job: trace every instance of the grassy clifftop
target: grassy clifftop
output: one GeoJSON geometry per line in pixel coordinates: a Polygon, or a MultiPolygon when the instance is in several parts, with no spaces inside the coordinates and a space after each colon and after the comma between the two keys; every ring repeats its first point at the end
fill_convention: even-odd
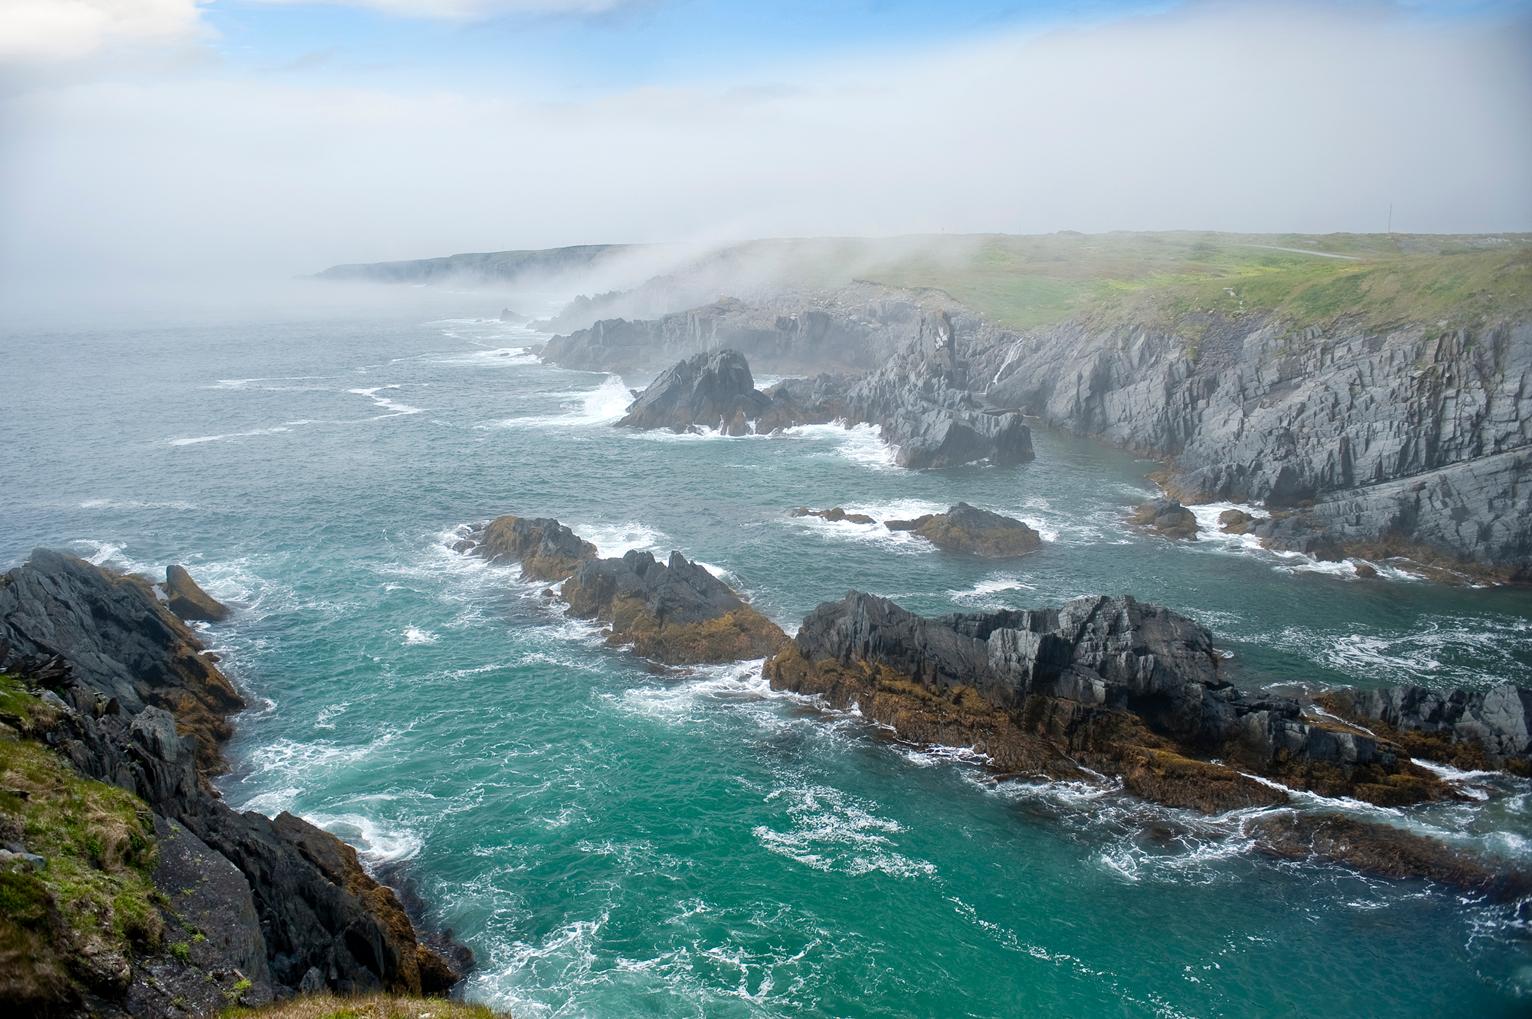
{"type": "Polygon", "coordinates": [[[1328,323],[1345,315],[1372,327],[1413,320],[1465,325],[1487,316],[1522,316],[1532,313],[1532,235],[1474,236],[1398,235],[1254,235],[1180,232],[1088,235],[1068,233],[1040,236],[993,236],[971,239],[969,251],[950,238],[873,268],[866,278],[891,286],[937,288],[999,324],[1018,329],[1036,328],[1071,318],[1094,315],[1171,325],[1189,315],[1212,312],[1227,316],[1272,312],[1298,326],[1328,323]]]}

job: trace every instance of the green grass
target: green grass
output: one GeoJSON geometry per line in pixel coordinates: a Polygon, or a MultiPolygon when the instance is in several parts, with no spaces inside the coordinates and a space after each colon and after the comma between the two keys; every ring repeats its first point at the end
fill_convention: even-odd
{"type": "Polygon", "coordinates": [[[863,251],[864,278],[891,286],[938,289],[1000,325],[1025,330],[1076,318],[1141,322],[1175,329],[1200,316],[1272,315],[1297,328],[1349,319],[1374,328],[1402,322],[1445,322],[1449,327],[1532,313],[1532,236],[1322,235],[1243,235],[1187,232],[1178,233],[927,238],[924,248],[914,238],[879,242],[888,245],[881,261],[863,251]],[[1303,252],[1342,254],[1347,258],[1325,258],[1303,252]]]}
{"type": "Polygon", "coordinates": [[[135,950],[155,947],[162,937],[163,923],[151,878],[156,856],[152,815],[145,803],[122,789],[82,777],[52,751],[19,733],[25,722],[50,710],[13,677],[0,676],[0,715],[8,720],[0,729],[0,836],[46,859],[39,869],[17,862],[0,870],[0,949],[7,961],[0,976],[0,999],[39,1001],[68,996],[70,982],[92,978],[83,958],[129,957],[135,950]]]}

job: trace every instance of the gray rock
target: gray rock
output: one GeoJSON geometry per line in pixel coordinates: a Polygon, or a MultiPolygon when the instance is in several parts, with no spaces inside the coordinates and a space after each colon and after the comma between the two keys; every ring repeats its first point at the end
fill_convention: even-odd
{"type": "Polygon", "coordinates": [[[166,578],[163,588],[169,609],[182,619],[188,621],[197,620],[217,622],[227,619],[230,614],[230,609],[210,596],[198,585],[185,568],[179,565],[172,565],[167,568],[166,578]]]}
{"type": "Polygon", "coordinates": [[[1453,689],[1442,691],[1416,686],[1344,690],[1329,694],[1329,698],[1346,717],[1381,721],[1399,731],[1442,735],[1454,742],[1466,742],[1481,746],[1494,765],[1520,760],[1524,765],[1532,760],[1532,690],[1505,682],[1484,690],[1453,689]]]}
{"type": "Polygon", "coordinates": [[[756,390],[750,368],[744,356],[732,349],[702,353],[670,367],[660,374],[629,407],[617,425],[642,429],[668,429],[677,433],[698,428],[736,434],[747,434],[753,430],[753,424],[771,405],[771,399],[756,390]]]}

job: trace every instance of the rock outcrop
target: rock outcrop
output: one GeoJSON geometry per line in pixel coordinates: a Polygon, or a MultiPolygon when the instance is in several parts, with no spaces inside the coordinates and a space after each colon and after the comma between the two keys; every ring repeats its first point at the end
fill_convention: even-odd
{"type": "Polygon", "coordinates": [[[643,429],[664,429],[681,432],[703,429],[741,435],[754,433],[756,421],[771,407],[771,400],[755,388],[750,368],[743,355],[730,349],[702,353],[672,366],[660,374],[630,406],[618,425],[643,429]]]}
{"type": "Polygon", "coordinates": [[[230,609],[210,596],[200,587],[183,566],[172,565],[167,568],[166,579],[162,587],[170,610],[185,621],[223,621],[229,617],[230,609]]]}
{"type": "Polygon", "coordinates": [[[1008,558],[1021,556],[1039,550],[1044,542],[1038,532],[1022,521],[960,502],[944,513],[923,515],[915,519],[886,521],[885,526],[890,530],[914,532],[944,551],[969,554],[989,558],[1008,558]]]}
{"type": "Polygon", "coordinates": [[[131,792],[151,811],[162,843],[164,890],[174,924],[202,914],[210,918],[196,949],[137,959],[121,982],[101,991],[107,1000],[92,1011],[124,1010],[135,1015],[178,1014],[171,988],[199,958],[211,969],[196,975],[205,984],[215,970],[240,983],[232,997],[258,1001],[303,990],[445,992],[461,975],[445,958],[422,942],[393,892],[367,875],[350,846],[299,818],[233,812],[209,786],[209,775],[221,766],[218,744],[229,731],[228,715],[244,704],[193,633],[155,597],[148,580],[120,575],[60,553],[38,549],[27,563],[0,576],[0,671],[19,673],[46,687],[43,711],[21,724],[67,759],[82,774],[131,792]],[[199,889],[184,884],[187,867],[219,889],[216,904],[198,900],[199,889]]]}
{"type": "Polygon", "coordinates": [[[622,557],[587,561],[564,584],[560,592],[574,616],[602,621],[610,625],[612,643],[631,645],[637,653],[667,664],[719,663],[766,657],[779,649],[788,639],[779,627],[739,598],[736,593],[701,566],[672,551],[667,563],[658,562],[650,552],[630,551],[622,557]]]}
{"type": "Polygon", "coordinates": [[[1105,596],[1076,599],[1058,609],[1012,610],[921,618],[882,598],[853,592],[840,602],[822,604],[805,619],[793,643],[767,663],[766,674],[775,687],[824,697],[836,708],[858,704],[863,714],[918,742],[977,747],[1001,770],[1080,779],[1091,772],[1120,776],[1127,790],[1148,800],[1206,811],[1285,802],[1286,792],[1253,774],[1293,787],[1391,804],[1450,796],[1450,790],[1430,772],[1414,766],[1396,745],[1351,728],[1306,718],[1294,699],[1248,697],[1220,678],[1211,637],[1201,626],[1164,608],[1105,596]]]}
{"type": "Polygon", "coordinates": [[[582,563],[597,558],[598,552],[593,544],[581,538],[566,526],[551,518],[532,518],[504,515],[481,526],[471,528],[467,536],[456,544],[456,550],[476,554],[495,562],[512,561],[519,563],[526,579],[553,582],[569,577],[582,563]]]}
{"type": "Polygon", "coordinates": [[[1132,522],[1136,525],[1165,537],[1181,540],[1195,540],[1199,529],[1195,515],[1173,499],[1159,498],[1142,504],[1136,508],[1131,517],[1132,522]]]}
{"type": "Polygon", "coordinates": [[[1406,748],[1412,756],[1469,770],[1492,768],[1532,777],[1532,689],[1505,683],[1483,690],[1454,689],[1439,691],[1417,686],[1335,690],[1316,698],[1324,708],[1345,719],[1364,726],[1406,748]]]}
{"type": "MultiPolygon", "coordinates": [[[[987,408],[962,386],[966,371],[947,347],[917,345],[876,371],[861,376],[825,375],[781,382],[763,393],[755,389],[745,356],[733,350],[704,352],[668,368],[637,398],[618,425],[641,428],[662,428],[677,432],[700,429],[719,430],[731,435],[766,433],[805,424],[878,425],[883,441],[895,447],[895,460],[901,467],[943,468],[984,460],[1005,466],[1034,459],[1030,430],[1019,412],[987,408]]],[[[951,336],[945,314],[926,317],[932,335],[951,336]]]]}
{"type": "Polygon", "coordinates": [[[1240,535],[1247,533],[1262,520],[1240,509],[1231,509],[1221,512],[1218,519],[1220,530],[1226,533],[1240,535]]]}

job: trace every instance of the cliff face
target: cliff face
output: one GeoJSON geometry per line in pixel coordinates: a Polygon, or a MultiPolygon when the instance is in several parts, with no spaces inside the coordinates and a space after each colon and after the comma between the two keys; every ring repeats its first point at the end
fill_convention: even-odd
{"type": "Polygon", "coordinates": [[[920,336],[921,306],[904,294],[869,285],[858,285],[827,293],[785,293],[773,298],[747,302],[731,298],[649,320],[606,319],[565,336],[556,336],[544,347],[543,358],[567,368],[591,370],[659,369],[702,351],[725,347],[741,352],[756,369],[777,373],[871,369],[920,336]]]}
{"type": "Polygon", "coordinates": [[[237,1000],[258,1002],[304,990],[443,992],[460,978],[454,964],[421,943],[394,893],[365,873],[353,849],[300,818],[285,813],[275,818],[229,809],[207,780],[219,765],[218,742],[228,731],[227,716],[244,704],[192,631],[168,611],[143,578],[122,576],[61,553],[38,549],[27,563],[0,576],[0,670],[21,674],[45,693],[37,701],[43,708],[8,721],[9,730],[53,748],[82,775],[127,790],[151,812],[159,857],[155,880],[166,903],[164,926],[183,926],[184,940],[173,946],[147,941],[105,973],[71,955],[60,962],[75,977],[60,983],[44,1011],[147,1015],[181,1014],[177,1000],[190,1000],[207,1012],[237,1000]],[[198,890],[220,889],[209,898],[198,890]]]}
{"type": "Polygon", "coordinates": [[[1185,499],[1259,502],[1293,514],[1272,538],[1277,545],[1294,545],[1316,531],[1343,543],[1404,552],[1426,550],[1528,580],[1532,549],[1532,322],[1502,322],[1453,331],[1416,324],[1384,332],[1351,328],[1290,330],[1277,321],[1208,319],[1198,340],[1148,329],[1075,323],[1019,337],[969,326],[970,357],[983,367],[987,397],[996,404],[1020,407],[1059,427],[1173,459],[1170,488],[1185,499]]]}

